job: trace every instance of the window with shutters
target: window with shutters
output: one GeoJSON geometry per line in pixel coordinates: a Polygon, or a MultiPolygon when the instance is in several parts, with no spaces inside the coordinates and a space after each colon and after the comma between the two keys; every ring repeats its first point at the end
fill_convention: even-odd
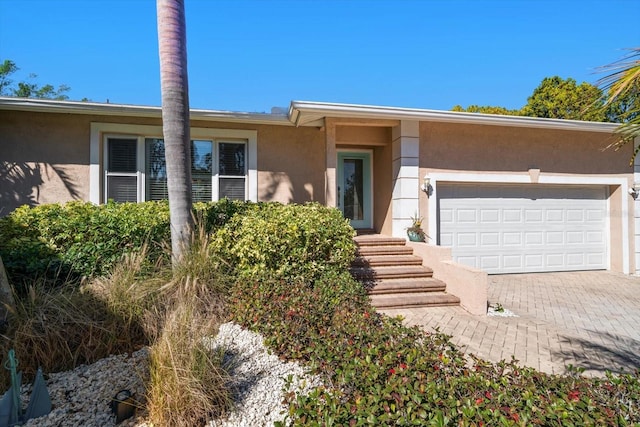
{"type": "MultiPolygon", "coordinates": [[[[257,201],[256,140],[257,132],[213,129],[202,129],[192,134],[191,147],[191,165],[193,201],[210,201],[225,198],[236,200],[250,200],[257,201]],[[250,152],[254,158],[250,162],[250,152]]],[[[148,126],[122,125],[126,129],[134,129],[141,128],[147,131],[154,130],[146,135],[131,135],[103,134],[102,163],[103,174],[101,196],[97,197],[92,193],[92,201],[98,199],[101,204],[109,199],[119,202],[133,202],[168,199],[164,140],[150,135],[161,134],[161,128],[148,126]]],[[[103,128],[118,129],[116,124],[99,124],[103,128]]]]}
{"type": "Polygon", "coordinates": [[[137,139],[125,138],[109,138],[108,148],[107,167],[106,171],[107,199],[111,199],[122,202],[138,202],[138,182],[139,178],[137,162],[137,139]]]}
{"type": "MultiPolygon", "coordinates": [[[[212,200],[213,157],[213,141],[195,140],[191,140],[191,152],[192,196],[194,202],[204,202],[212,200]]],[[[168,199],[168,194],[166,168],[164,146],[164,140],[157,138],[145,138],[145,151],[146,155],[145,172],[146,182],[145,195],[145,200],[161,200],[168,199]]],[[[242,196],[244,200],[244,192],[242,196]]]]}
{"type": "Polygon", "coordinates": [[[246,178],[245,157],[245,143],[240,143],[222,142],[218,144],[218,166],[219,176],[218,180],[219,190],[218,194],[220,198],[227,198],[233,200],[245,200],[245,182],[246,178]]]}

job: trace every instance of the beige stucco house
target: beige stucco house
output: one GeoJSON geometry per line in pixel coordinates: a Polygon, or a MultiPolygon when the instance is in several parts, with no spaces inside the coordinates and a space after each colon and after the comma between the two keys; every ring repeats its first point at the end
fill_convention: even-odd
{"type": "MultiPolygon", "coordinates": [[[[194,195],[195,200],[215,200],[224,197],[261,201],[299,202],[314,201],[340,208],[356,228],[372,229],[385,235],[404,236],[412,216],[423,216],[431,246],[450,247],[454,261],[490,273],[607,269],[628,274],[640,273],[640,202],[634,199],[640,183],[640,164],[629,165],[633,147],[629,144],[618,151],[605,148],[614,141],[614,124],[400,108],[293,101],[287,114],[263,114],[200,110],[191,110],[194,195]]],[[[10,98],[0,98],[0,215],[6,215],[19,205],[80,200],[102,203],[111,198],[122,201],[140,201],[166,197],[160,108],[154,107],[10,98]]]]}

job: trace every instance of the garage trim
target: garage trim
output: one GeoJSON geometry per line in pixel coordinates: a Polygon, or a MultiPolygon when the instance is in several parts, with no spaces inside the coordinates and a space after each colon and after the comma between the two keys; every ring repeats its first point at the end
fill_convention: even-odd
{"type": "MultiPolygon", "coordinates": [[[[599,185],[604,186],[611,185],[620,186],[622,191],[621,215],[622,219],[621,223],[622,249],[622,269],[624,274],[630,274],[630,259],[629,206],[625,197],[628,193],[629,186],[627,178],[591,176],[573,176],[546,174],[541,173],[536,183],[541,184],[572,185],[599,185]]],[[[437,201],[438,182],[456,183],[454,182],[504,184],[528,184],[533,183],[531,175],[527,172],[526,174],[466,173],[435,172],[426,174],[430,179],[431,191],[429,195],[429,210],[428,214],[429,232],[439,234],[437,219],[437,201]]],[[[607,198],[607,212],[610,212],[610,202],[607,198]]],[[[611,261],[610,254],[608,262],[609,266],[611,261]]]]}

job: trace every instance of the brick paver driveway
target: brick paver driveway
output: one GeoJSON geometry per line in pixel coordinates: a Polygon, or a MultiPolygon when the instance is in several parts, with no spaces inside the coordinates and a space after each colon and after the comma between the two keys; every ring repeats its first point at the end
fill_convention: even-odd
{"type": "Polygon", "coordinates": [[[602,271],[583,272],[501,275],[490,276],[489,299],[491,304],[499,303],[519,317],[473,316],[459,307],[443,307],[402,310],[383,310],[390,315],[403,315],[407,324],[423,325],[428,331],[438,327],[442,332],[453,336],[452,341],[465,351],[491,361],[510,360],[513,354],[522,364],[550,373],[565,373],[568,364],[585,368],[585,375],[603,375],[606,369],[616,372],[631,372],[640,368],[640,278],[602,271]]]}

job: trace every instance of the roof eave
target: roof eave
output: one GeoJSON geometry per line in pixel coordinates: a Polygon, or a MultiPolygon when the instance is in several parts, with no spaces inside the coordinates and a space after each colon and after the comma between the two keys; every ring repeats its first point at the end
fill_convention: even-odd
{"type": "Polygon", "coordinates": [[[289,117],[296,117],[294,122],[298,127],[314,123],[321,117],[348,117],[352,118],[411,120],[483,125],[554,129],[583,131],[613,133],[621,125],[614,123],[591,122],[572,120],[539,118],[533,117],[513,116],[434,110],[348,104],[326,103],[302,101],[292,101],[289,113],[289,117]]]}
{"type": "MultiPolygon", "coordinates": [[[[0,110],[8,110],[72,114],[116,116],[162,118],[162,111],[161,107],[120,104],[109,104],[88,102],[64,101],[23,98],[0,97],[0,110]]],[[[212,110],[190,109],[190,119],[194,120],[259,124],[292,125],[285,115],[279,115],[260,113],[233,112],[212,110]]]]}

